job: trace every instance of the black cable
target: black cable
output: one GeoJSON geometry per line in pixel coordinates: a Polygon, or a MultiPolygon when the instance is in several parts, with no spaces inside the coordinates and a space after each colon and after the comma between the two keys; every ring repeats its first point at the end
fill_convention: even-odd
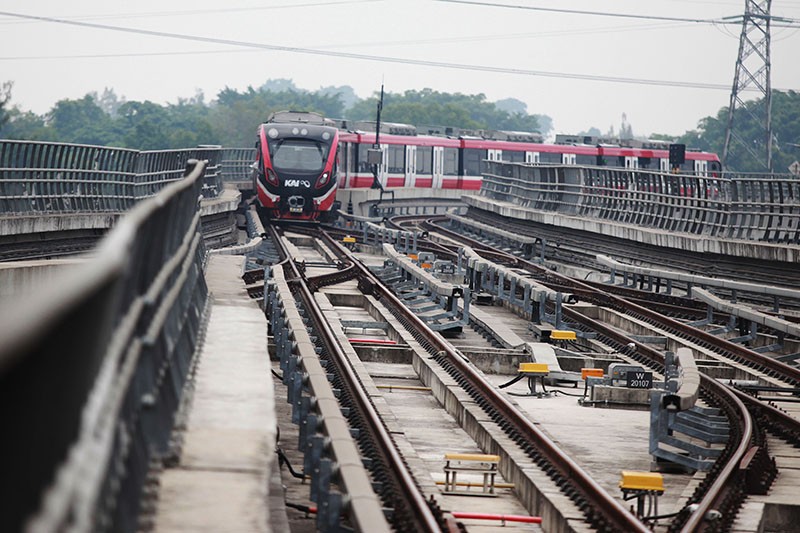
{"type": "Polygon", "coordinates": [[[309,514],[317,512],[315,507],[313,510],[310,506],[306,505],[293,503],[291,502],[285,501],[285,505],[290,508],[292,508],[300,511],[306,513],[307,518],[309,514]]]}
{"type": "Polygon", "coordinates": [[[276,447],[276,452],[279,458],[279,466],[286,465],[290,473],[294,478],[299,479],[305,479],[305,475],[301,473],[296,472],[293,468],[291,464],[283,451],[280,447],[276,447]]]}
{"type": "Polygon", "coordinates": [[[550,393],[551,392],[555,394],[560,394],[568,396],[576,397],[581,398],[585,397],[585,394],[582,394],[568,393],[564,391],[556,389],[551,389],[550,393]]]}

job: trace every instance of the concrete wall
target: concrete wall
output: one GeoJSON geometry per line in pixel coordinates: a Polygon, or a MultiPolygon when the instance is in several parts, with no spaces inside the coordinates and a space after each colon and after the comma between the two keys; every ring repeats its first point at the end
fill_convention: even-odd
{"type": "Polygon", "coordinates": [[[42,260],[0,263],[0,299],[21,298],[50,283],[66,269],[70,267],[74,268],[86,262],[86,258],[72,258],[68,259],[42,260]]]}

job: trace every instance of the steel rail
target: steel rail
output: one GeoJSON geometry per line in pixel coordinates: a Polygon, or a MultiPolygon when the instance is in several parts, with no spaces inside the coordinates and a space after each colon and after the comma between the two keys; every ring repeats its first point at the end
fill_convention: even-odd
{"type": "MultiPolygon", "coordinates": [[[[638,314],[650,321],[667,326],[674,331],[682,333],[713,347],[719,352],[726,351],[730,353],[733,360],[750,366],[755,365],[765,368],[767,374],[787,381],[793,386],[800,386],[800,369],[774,359],[764,356],[746,348],[689,325],[671,319],[667,319],[660,314],[628,300],[551,270],[527,260],[517,259],[517,265],[534,271],[568,286],[576,287],[600,295],[594,301],[599,304],[611,307],[628,315],[638,314]]],[[[460,234],[447,229],[435,226],[436,231],[442,232],[456,239],[460,234]]],[[[476,241],[462,236],[463,241],[470,243],[476,241]]]]}
{"type": "Polygon", "coordinates": [[[417,329],[433,347],[446,357],[448,362],[454,366],[473,385],[504,419],[510,422],[518,434],[536,447],[570,484],[577,488],[585,500],[593,505],[591,513],[587,518],[597,527],[606,530],[634,532],[645,532],[650,530],[643,524],[620,503],[612,497],[573,460],[562,452],[555,443],[540,430],[511,403],[505,396],[489,383],[457,353],[454,348],[429,329],[419,317],[407,310],[400,300],[371,273],[369,269],[355,259],[349,251],[342,247],[333,239],[327,237],[329,243],[352,261],[361,272],[361,279],[366,280],[384,303],[390,302],[392,307],[417,329]]]}
{"type": "MultiPolygon", "coordinates": [[[[752,416],[741,398],[742,394],[701,373],[701,391],[707,397],[712,398],[711,402],[721,406],[731,424],[736,438],[728,442],[721,458],[726,460],[723,464],[718,461],[703,483],[708,485],[689,518],[689,522],[682,526],[681,531],[702,531],[709,525],[704,522],[710,515],[710,511],[723,507],[736,507],[729,495],[740,485],[742,472],[739,467],[743,459],[752,446],[755,438],[755,426],[752,416]]],[[[625,345],[633,341],[636,345],[635,359],[663,371],[665,357],[659,351],[633,340],[624,333],[571,309],[565,309],[564,314],[619,344],[625,345]]]]}
{"type": "MultiPolygon", "coordinates": [[[[405,511],[406,518],[413,524],[413,531],[424,532],[440,532],[442,528],[397,449],[395,444],[368,395],[360,385],[360,380],[344,352],[335,340],[336,336],[324,316],[313,295],[310,287],[305,283],[300,282],[302,276],[298,267],[292,260],[286,263],[294,272],[296,279],[295,285],[300,292],[305,306],[316,326],[332,360],[342,375],[343,382],[347,387],[349,395],[355,403],[369,431],[378,441],[375,451],[382,455],[382,462],[392,474],[399,490],[394,493],[401,498],[405,509],[395,507],[395,511],[405,511]]],[[[273,225],[269,229],[276,242],[282,247],[282,241],[273,225]]]]}
{"type": "MultiPolygon", "coordinates": [[[[713,477],[681,531],[694,531],[712,527],[707,520],[710,511],[723,504],[727,510],[735,511],[737,498],[743,497],[730,494],[741,484],[740,464],[752,446],[755,436],[754,424],[749,411],[737,393],[712,379],[702,375],[701,386],[703,391],[726,405],[726,413],[739,434],[738,442],[727,444],[725,454],[729,459],[719,468],[708,474],[713,477]]],[[[739,353],[745,349],[717,337],[663,316],[639,305],[574,279],[561,275],[529,261],[519,260],[519,264],[567,285],[593,291],[600,294],[598,303],[609,306],[629,315],[639,315],[668,328],[673,328],[688,336],[701,339],[706,345],[728,347],[739,353]]],[[[596,321],[567,308],[564,313],[575,320],[592,321],[592,328],[624,344],[631,342],[628,337],[596,321]]],[[[779,410],[774,408],[763,413],[770,420],[797,436],[798,422],[786,415],[778,416],[779,410]]],[[[635,342],[638,353],[648,353],[651,360],[663,368],[663,355],[641,343],[635,342]]],[[[799,371],[781,363],[779,367],[791,368],[790,374],[795,375],[799,371]]],[[[450,231],[437,227],[437,231],[450,231]]],[[[746,358],[754,364],[751,357],[746,358]]]]}

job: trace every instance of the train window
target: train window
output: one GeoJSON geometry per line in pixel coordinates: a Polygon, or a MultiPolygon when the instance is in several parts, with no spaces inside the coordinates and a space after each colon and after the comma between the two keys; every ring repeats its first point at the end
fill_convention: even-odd
{"type": "Polygon", "coordinates": [[[351,164],[351,151],[352,149],[350,143],[340,144],[340,167],[342,172],[349,173],[352,171],[351,164]]]}
{"type": "Polygon", "coordinates": [[[418,146],[416,152],[416,174],[433,174],[433,147],[429,146],[418,146]]]}
{"type": "Polygon", "coordinates": [[[638,165],[639,163],[639,168],[647,169],[650,168],[651,164],[651,158],[644,157],[640,157],[639,160],[638,165]]]}
{"type": "Polygon", "coordinates": [[[463,175],[478,176],[482,175],[482,160],[487,158],[487,151],[478,149],[463,149],[463,175]]]}
{"type": "Polygon", "coordinates": [[[449,176],[458,175],[458,148],[444,148],[443,170],[443,174],[449,176]]]}
{"type": "Polygon", "coordinates": [[[368,162],[368,151],[371,147],[370,145],[362,144],[360,145],[355,145],[357,152],[356,161],[357,159],[357,172],[362,173],[372,173],[372,166],[368,162]]]}
{"type": "Polygon", "coordinates": [[[596,164],[596,157],[593,155],[576,154],[575,159],[575,164],[585,166],[591,166],[596,164]]]}
{"type": "Polygon", "coordinates": [[[525,163],[525,152],[503,150],[503,159],[510,162],[515,163],[525,163]]]}
{"type": "Polygon", "coordinates": [[[329,147],[313,141],[305,139],[287,139],[270,145],[270,154],[273,166],[276,170],[310,172],[316,172],[321,171],[324,165],[329,147]]]}
{"type": "Polygon", "coordinates": [[[388,158],[387,171],[390,173],[405,173],[405,145],[389,145],[387,151],[388,158]]]}
{"type": "Polygon", "coordinates": [[[562,160],[562,154],[556,153],[542,152],[540,155],[540,163],[557,164],[561,164],[562,160]]]}

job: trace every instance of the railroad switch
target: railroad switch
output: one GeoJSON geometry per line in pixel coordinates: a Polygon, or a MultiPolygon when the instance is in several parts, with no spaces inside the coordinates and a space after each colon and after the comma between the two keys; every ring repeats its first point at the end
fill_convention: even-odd
{"type": "Polygon", "coordinates": [[[623,494],[623,499],[626,501],[636,498],[637,502],[636,515],[640,520],[645,520],[649,517],[654,517],[658,516],[658,496],[664,493],[664,486],[662,474],[658,473],[635,471],[621,471],[621,478],[619,484],[623,494]],[[647,503],[647,511],[645,515],[645,503],[647,503]]]}

